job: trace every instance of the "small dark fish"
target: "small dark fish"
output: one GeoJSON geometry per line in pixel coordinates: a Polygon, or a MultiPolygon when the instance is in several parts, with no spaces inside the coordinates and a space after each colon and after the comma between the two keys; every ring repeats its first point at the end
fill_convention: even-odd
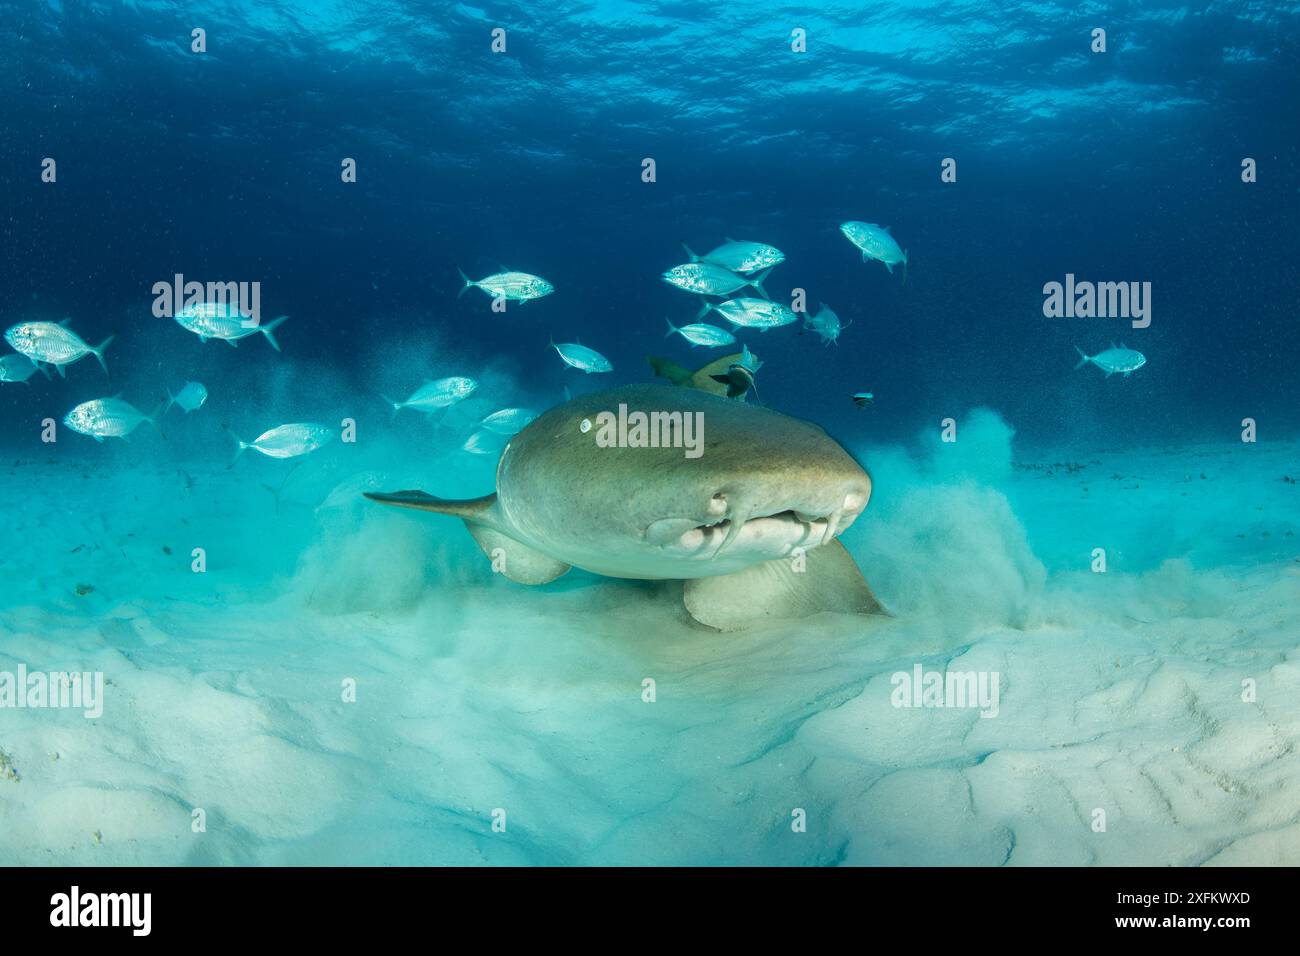
{"type": "Polygon", "coordinates": [[[852,397],[853,402],[860,408],[866,407],[872,403],[874,399],[873,393],[869,392],[860,392],[854,394],[852,397]]]}
{"type": "Polygon", "coordinates": [[[728,372],[724,375],[712,375],[712,379],[728,386],[727,391],[727,397],[734,398],[744,395],[753,388],[756,394],[754,372],[748,367],[739,363],[735,363],[728,366],[728,372]]]}

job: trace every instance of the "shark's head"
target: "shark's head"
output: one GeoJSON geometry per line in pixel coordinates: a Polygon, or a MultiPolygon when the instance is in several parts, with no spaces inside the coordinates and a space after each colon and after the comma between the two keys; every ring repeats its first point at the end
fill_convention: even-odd
{"type": "Polygon", "coordinates": [[[871,495],[871,479],[857,462],[818,427],[777,413],[689,389],[650,385],[628,387],[581,397],[543,414],[505,448],[498,471],[499,512],[511,530],[558,559],[604,575],[638,578],[693,578],[724,574],[830,542],[863,512],[871,495]]]}

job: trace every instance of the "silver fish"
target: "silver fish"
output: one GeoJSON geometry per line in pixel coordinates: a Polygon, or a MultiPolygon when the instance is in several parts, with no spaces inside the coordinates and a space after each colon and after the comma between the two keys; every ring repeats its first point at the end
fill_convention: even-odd
{"type": "Polygon", "coordinates": [[[115,396],[110,398],[97,399],[81,403],[72,409],[64,418],[64,424],[74,431],[91,437],[100,442],[106,437],[126,437],[142,423],[147,422],[161,433],[157,422],[161,407],[150,415],[146,415],[128,403],[115,396]]]}
{"type": "Polygon", "coordinates": [[[762,284],[771,269],[765,270],[751,279],[719,266],[704,262],[694,262],[673,267],[662,274],[663,280],[682,290],[701,295],[726,296],[750,286],[766,299],[767,295],[762,284]]]}
{"type": "Polygon", "coordinates": [[[835,343],[843,330],[852,324],[852,320],[846,324],[842,323],[837,314],[822,302],[817,315],[810,317],[805,317],[804,329],[812,330],[821,337],[823,345],[835,343]]]}
{"type": "Polygon", "coordinates": [[[797,317],[793,310],[787,306],[764,299],[748,298],[736,298],[717,304],[710,305],[709,310],[716,312],[735,326],[740,327],[758,328],[760,331],[797,322],[797,317]]]}
{"type": "Polygon", "coordinates": [[[553,285],[543,278],[523,272],[504,271],[477,281],[471,279],[462,271],[457,269],[464,283],[457,298],[471,287],[479,288],[493,298],[503,298],[510,301],[525,302],[551,294],[554,290],[553,285]]]}
{"type": "Polygon", "coordinates": [[[6,341],[17,351],[35,362],[44,362],[55,366],[61,376],[66,376],[65,366],[91,354],[95,356],[107,375],[108,371],[103,353],[116,336],[111,335],[96,347],[91,347],[65,324],[70,320],[66,319],[59,323],[38,321],[21,323],[8,329],[5,334],[6,341]]]}
{"type": "Polygon", "coordinates": [[[1127,376],[1145,365],[1146,357],[1138,351],[1129,349],[1122,344],[1116,347],[1112,341],[1111,348],[1093,356],[1089,356],[1076,346],[1080,361],[1075,365],[1076,370],[1090,363],[1102,369],[1108,377],[1117,372],[1127,376]]]}
{"type": "Polygon", "coordinates": [[[550,344],[566,364],[587,373],[599,373],[612,371],[613,367],[609,360],[596,351],[578,343],[567,343],[557,344],[552,341],[550,344]]]}
{"type": "Polygon", "coordinates": [[[693,345],[716,347],[729,345],[735,343],[735,337],[730,332],[715,326],[703,323],[697,323],[679,327],[674,326],[671,321],[666,318],[669,331],[665,337],[671,337],[674,333],[679,334],[693,345]]]}
{"type": "Polygon", "coordinates": [[[861,253],[864,263],[870,259],[881,261],[891,274],[895,265],[902,263],[906,269],[908,259],[906,250],[902,250],[890,232],[888,226],[882,227],[876,224],[857,221],[848,221],[840,225],[840,230],[861,253]]]}
{"type": "Polygon", "coordinates": [[[0,357],[0,382],[25,382],[33,376],[39,369],[39,365],[23,354],[12,354],[0,357]]]}
{"type": "Polygon", "coordinates": [[[485,430],[481,430],[473,433],[462,446],[462,450],[476,455],[487,455],[499,453],[504,443],[504,436],[485,430]]]}
{"type": "Polygon", "coordinates": [[[784,254],[774,247],[766,244],[746,241],[739,241],[727,238],[724,244],[701,256],[695,254],[684,242],[682,245],[692,262],[701,261],[720,266],[733,272],[746,274],[765,269],[769,269],[784,261],[784,254]]]}
{"type": "Polygon", "coordinates": [[[523,429],[536,418],[538,413],[532,410],[524,408],[506,408],[495,412],[482,419],[479,423],[479,427],[500,435],[512,435],[523,429]]]}
{"type": "Polygon", "coordinates": [[[187,413],[197,409],[203,405],[209,395],[204,384],[194,381],[190,381],[185,383],[174,397],[168,392],[167,411],[174,404],[178,405],[187,413]]]}
{"type": "Polygon", "coordinates": [[[371,470],[355,474],[336,485],[314,511],[319,512],[351,507],[363,500],[362,496],[365,492],[378,490],[388,479],[387,474],[381,471],[371,470]]]}
{"type": "Polygon", "coordinates": [[[273,348],[280,352],[280,347],[273,333],[274,329],[287,320],[288,316],[281,316],[265,324],[247,325],[250,319],[239,311],[238,305],[233,303],[205,302],[190,304],[175,314],[175,321],[182,327],[198,336],[204,343],[210,338],[221,339],[236,347],[238,340],[260,333],[264,335],[273,348]]]}
{"type": "Polygon", "coordinates": [[[423,384],[403,402],[396,402],[386,397],[380,396],[392,407],[394,416],[403,408],[411,408],[418,411],[429,413],[448,407],[468,397],[478,388],[478,382],[472,378],[461,376],[453,376],[435,380],[428,380],[423,384]]]}
{"type": "Polygon", "coordinates": [[[251,448],[268,457],[279,459],[297,457],[314,451],[329,443],[335,436],[335,430],[327,426],[314,423],[290,423],[267,430],[251,443],[240,440],[231,433],[238,445],[235,459],[246,449],[251,448]]]}

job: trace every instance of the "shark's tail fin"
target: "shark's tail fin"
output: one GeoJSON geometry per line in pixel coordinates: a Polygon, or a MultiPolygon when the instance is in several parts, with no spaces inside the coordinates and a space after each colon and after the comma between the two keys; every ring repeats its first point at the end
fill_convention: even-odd
{"type": "MultiPolygon", "coordinates": [[[[106,376],[109,374],[104,355],[105,351],[115,338],[115,334],[110,335],[97,346],[90,350],[95,356],[101,365],[106,376]]],[[[60,372],[64,371],[60,366],[60,372]]]]}
{"type": "Polygon", "coordinates": [[[484,554],[492,559],[494,568],[500,567],[501,574],[514,582],[533,585],[544,584],[569,571],[570,565],[544,554],[512,537],[494,507],[496,500],[495,494],[475,499],[459,500],[442,499],[418,490],[408,490],[389,493],[363,492],[366,498],[385,504],[460,517],[484,554]]]}
{"type": "Polygon", "coordinates": [[[1092,360],[1084,351],[1076,346],[1076,350],[1080,357],[1080,361],[1075,365],[1075,370],[1082,368],[1092,360]]]}

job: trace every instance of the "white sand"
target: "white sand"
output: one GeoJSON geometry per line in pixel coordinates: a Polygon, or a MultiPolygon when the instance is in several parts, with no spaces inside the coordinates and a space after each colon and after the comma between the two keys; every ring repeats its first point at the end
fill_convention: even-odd
{"type": "MultiPolygon", "coordinates": [[[[913,457],[895,450],[861,450],[878,486],[870,509],[845,538],[895,618],[818,617],[803,624],[721,636],[689,623],[676,585],[609,581],[575,572],[546,589],[526,589],[495,578],[457,521],[359,504],[312,510],[339,481],[383,462],[320,458],[294,473],[277,507],[261,482],[279,483],[284,463],[250,460],[232,470],[200,468],[148,470],[26,459],[0,473],[8,513],[0,623],[0,669],[103,671],[108,683],[100,720],[69,710],[0,710],[0,863],[524,864],[528,863],[1025,864],[1300,864],[1300,485],[1300,445],[1262,444],[1016,459],[1005,426],[985,415],[953,446],[930,445],[913,457]],[[999,673],[999,714],[891,706],[891,675],[914,667],[999,673]],[[1107,548],[1108,573],[1089,572],[1092,548],[1107,548]],[[191,548],[207,549],[207,573],[190,572],[191,548]],[[792,809],[806,810],[807,832],[792,832],[792,809]],[[358,681],[357,702],[341,700],[344,679],[358,681]],[[642,702],[642,679],[656,681],[657,701],[642,702]],[[492,832],[493,809],[506,810],[506,832],[492,832]],[[206,832],[192,832],[194,807],[206,811],[206,832]],[[1245,679],[1255,682],[1255,701],[1242,702],[1245,679]]],[[[491,461],[455,481],[391,473],[393,485],[424,484],[440,494],[477,494],[490,487],[491,461]]]]}

